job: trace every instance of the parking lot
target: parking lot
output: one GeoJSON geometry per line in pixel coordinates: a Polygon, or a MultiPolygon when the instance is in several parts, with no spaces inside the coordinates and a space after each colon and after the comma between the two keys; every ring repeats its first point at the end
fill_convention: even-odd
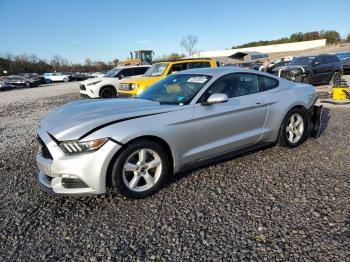
{"type": "Polygon", "coordinates": [[[161,191],[152,197],[140,200],[126,200],[114,192],[102,196],[80,197],[53,197],[40,190],[35,180],[36,171],[35,158],[38,146],[34,136],[40,119],[51,110],[62,104],[79,98],[78,83],[63,83],[35,88],[2,92],[0,104],[0,210],[0,257],[1,261],[24,260],[70,260],[121,260],[171,260],[178,261],[195,257],[228,260],[280,260],[346,261],[350,256],[349,236],[350,188],[350,158],[349,135],[350,112],[349,108],[326,108],[323,117],[323,131],[320,139],[310,139],[297,149],[286,149],[278,147],[270,147],[173,177],[161,191]]]}

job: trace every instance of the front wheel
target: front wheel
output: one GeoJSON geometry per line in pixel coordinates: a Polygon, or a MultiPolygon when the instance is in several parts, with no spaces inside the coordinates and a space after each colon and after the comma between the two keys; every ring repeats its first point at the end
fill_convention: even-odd
{"type": "Polygon", "coordinates": [[[309,75],[303,75],[301,78],[301,82],[300,80],[301,83],[310,84],[311,83],[311,79],[309,75]]]}
{"type": "Polygon", "coordinates": [[[28,82],[26,82],[25,85],[26,88],[30,88],[31,86],[32,85],[28,82]]]}
{"type": "Polygon", "coordinates": [[[117,188],[120,193],[126,197],[131,198],[141,198],[149,196],[159,190],[169,174],[169,159],[167,154],[163,147],[156,143],[151,141],[141,140],[142,141],[137,141],[129,145],[121,152],[113,166],[112,173],[112,182],[114,187],[117,188]]]}
{"type": "Polygon", "coordinates": [[[64,82],[68,82],[70,80],[68,78],[64,78],[63,80],[64,82]]]}
{"type": "Polygon", "coordinates": [[[278,140],[278,144],[281,146],[293,148],[298,146],[306,140],[307,136],[308,126],[307,115],[306,110],[301,109],[297,108],[293,108],[295,109],[290,110],[284,119],[281,127],[279,136],[278,140]]]}
{"type": "Polygon", "coordinates": [[[339,72],[335,72],[332,79],[332,84],[335,86],[339,85],[339,84],[341,80],[341,73],[339,72]]]}
{"type": "Polygon", "coordinates": [[[107,86],[109,87],[106,87],[102,88],[101,92],[100,93],[100,97],[103,98],[115,98],[116,96],[116,92],[114,88],[107,86]]]}

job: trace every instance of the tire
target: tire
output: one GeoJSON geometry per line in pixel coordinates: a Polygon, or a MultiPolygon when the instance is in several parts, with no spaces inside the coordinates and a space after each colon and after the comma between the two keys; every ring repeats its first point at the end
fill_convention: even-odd
{"type": "Polygon", "coordinates": [[[332,78],[331,83],[332,84],[335,86],[339,84],[341,80],[342,75],[341,74],[338,70],[337,72],[335,72],[332,78]]]}
{"type": "Polygon", "coordinates": [[[68,78],[64,78],[63,80],[65,83],[69,81],[69,79],[68,78]]]}
{"type": "Polygon", "coordinates": [[[31,86],[32,85],[28,82],[26,82],[25,85],[26,88],[30,88],[31,86]]]}
{"type": "Polygon", "coordinates": [[[311,82],[311,80],[310,75],[303,75],[301,78],[301,82],[300,80],[301,83],[310,84],[311,82]]]}
{"type": "Polygon", "coordinates": [[[132,143],[123,150],[114,162],[112,170],[112,184],[115,189],[125,197],[134,199],[147,197],[158,191],[166,180],[170,172],[169,159],[168,155],[164,148],[155,142],[146,140],[141,140],[132,143]],[[150,163],[153,163],[154,167],[150,167],[150,163]]]}
{"type": "Polygon", "coordinates": [[[278,144],[283,147],[295,148],[301,144],[307,139],[308,129],[308,120],[307,113],[305,109],[293,108],[288,112],[283,121],[280,130],[278,140],[278,144]],[[298,124],[299,120],[301,122],[298,124]]]}
{"type": "Polygon", "coordinates": [[[116,96],[116,92],[114,88],[109,86],[107,87],[103,87],[100,92],[100,97],[103,98],[115,98],[116,96]]]}

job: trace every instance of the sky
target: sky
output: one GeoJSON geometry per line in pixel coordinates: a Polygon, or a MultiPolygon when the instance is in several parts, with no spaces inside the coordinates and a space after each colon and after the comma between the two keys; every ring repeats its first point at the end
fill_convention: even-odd
{"type": "Polygon", "coordinates": [[[344,37],[350,33],[350,0],[317,1],[313,0],[292,0],[288,1],[266,0],[262,1],[256,0],[237,1],[229,0],[175,0],[171,1],[149,0],[130,0],[126,1],[106,0],[50,0],[0,0],[0,53],[9,52],[13,54],[35,54],[41,58],[50,59],[54,55],[60,55],[74,63],[83,63],[87,57],[93,60],[110,61],[116,58],[121,60],[127,58],[130,50],[145,49],[153,49],[156,57],[175,52],[184,53],[180,46],[180,40],[189,33],[198,37],[197,51],[203,51],[224,49],[251,41],[270,40],[288,36],[295,32],[318,31],[322,29],[335,29],[344,37]]]}

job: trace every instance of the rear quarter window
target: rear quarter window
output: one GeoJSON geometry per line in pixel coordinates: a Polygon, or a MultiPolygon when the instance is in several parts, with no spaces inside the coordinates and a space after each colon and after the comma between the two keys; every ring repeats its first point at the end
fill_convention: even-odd
{"type": "Polygon", "coordinates": [[[270,90],[275,88],[279,86],[279,81],[275,79],[270,77],[262,76],[260,74],[259,78],[259,82],[260,92],[262,92],[270,90]]]}

